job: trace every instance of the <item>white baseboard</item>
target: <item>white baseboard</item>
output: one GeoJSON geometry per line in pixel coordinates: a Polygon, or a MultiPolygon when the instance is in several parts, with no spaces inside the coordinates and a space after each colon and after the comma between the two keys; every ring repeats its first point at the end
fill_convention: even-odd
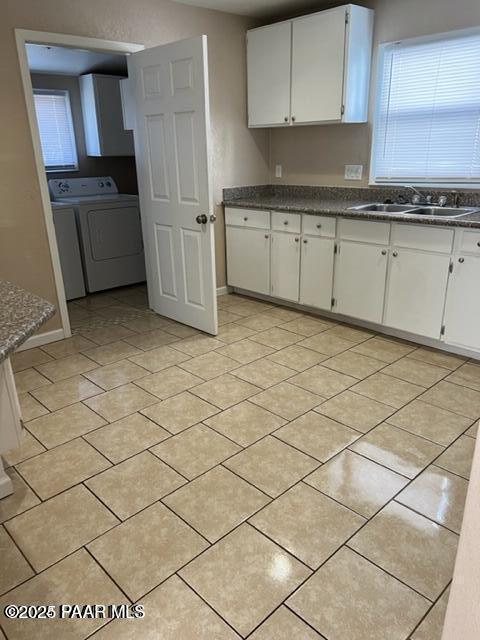
{"type": "Polygon", "coordinates": [[[64,339],[65,335],[63,329],[58,329],[32,336],[22,345],[16,351],[21,351],[32,348],[37,347],[53,342],[64,339]]]}
{"type": "Polygon", "coordinates": [[[232,288],[228,286],[221,286],[223,287],[218,287],[216,291],[217,295],[217,297],[220,296],[225,295],[231,292],[232,290],[232,288]]]}

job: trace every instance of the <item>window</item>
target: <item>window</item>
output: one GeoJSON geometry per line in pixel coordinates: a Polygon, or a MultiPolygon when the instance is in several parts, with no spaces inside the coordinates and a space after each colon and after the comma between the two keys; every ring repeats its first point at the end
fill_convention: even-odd
{"type": "Polygon", "coordinates": [[[409,40],[385,45],[381,48],[377,105],[374,127],[374,143],[372,149],[372,183],[462,184],[480,184],[480,32],[469,30],[426,38],[409,40]]]}
{"type": "Polygon", "coordinates": [[[45,168],[47,172],[76,170],[78,168],[76,147],[68,91],[58,90],[40,90],[34,89],[34,100],[45,168]]]}

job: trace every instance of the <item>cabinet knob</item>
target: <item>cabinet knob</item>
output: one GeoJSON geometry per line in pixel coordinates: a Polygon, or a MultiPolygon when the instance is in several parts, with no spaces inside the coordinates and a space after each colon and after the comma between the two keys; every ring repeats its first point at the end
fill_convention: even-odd
{"type": "Polygon", "coordinates": [[[270,238],[269,237],[268,233],[267,235],[266,233],[264,237],[266,238],[264,239],[266,239],[270,238]]]}
{"type": "Polygon", "coordinates": [[[284,225],[288,225],[289,224],[288,220],[285,220],[283,223],[284,225]]]}
{"type": "Polygon", "coordinates": [[[458,259],[459,263],[463,264],[465,261],[466,260],[462,257],[458,259]]]}
{"type": "Polygon", "coordinates": [[[285,116],[284,119],[285,122],[288,122],[288,116],[285,116]]]}
{"type": "Polygon", "coordinates": [[[321,229],[322,226],[319,222],[316,226],[317,229],[321,229]]]}
{"type": "Polygon", "coordinates": [[[295,116],[292,116],[291,120],[292,118],[292,122],[295,122],[295,116]]]}
{"type": "Polygon", "coordinates": [[[394,251],[392,254],[392,256],[396,258],[397,256],[398,258],[398,252],[394,251]]]}
{"type": "Polygon", "coordinates": [[[477,246],[480,247],[480,240],[478,243],[477,241],[477,246]]]}
{"type": "Polygon", "coordinates": [[[304,244],[307,244],[308,242],[307,238],[306,240],[305,238],[303,241],[304,244]]]}
{"type": "Polygon", "coordinates": [[[383,253],[381,254],[385,256],[387,253],[388,252],[384,249],[384,251],[383,249],[381,253],[383,253]]]}
{"type": "Polygon", "coordinates": [[[248,217],[244,217],[243,219],[245,222],[248,221],[248,217]]]}
{"type": "Polygon", "coordinates": [[[295,242],[299,243],[297,242],[299,242],[299,238],[297,237],[295,237],[295,242]]]}

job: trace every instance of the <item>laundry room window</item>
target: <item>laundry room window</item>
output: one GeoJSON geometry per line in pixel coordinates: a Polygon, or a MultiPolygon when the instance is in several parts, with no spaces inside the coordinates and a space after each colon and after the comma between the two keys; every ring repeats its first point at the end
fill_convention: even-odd
{"type": "Polygon", "coordinates": [[[476,28],[386,44],[380,47],[376,113],[374,123],[374,142],[372,150],[372,183],[400,183],[438,185],[463,185],[477,186],[480,182],[480,31],[476,28]]]}
{"type": "Polygon", "coordinates": [[[34,100],[45,168],[47,172],[73,171],[78,169],[78,159],[68,90],[48,90],[34,89],[34,100]]]}

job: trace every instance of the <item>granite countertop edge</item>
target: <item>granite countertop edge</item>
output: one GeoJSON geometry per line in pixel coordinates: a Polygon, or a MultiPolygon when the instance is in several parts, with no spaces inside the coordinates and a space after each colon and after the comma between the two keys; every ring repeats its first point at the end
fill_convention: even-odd
{"type": "Polygon", "coordinates": [[[0,313],[0,363],[5,360],[46,322],[55,314],[56,310],[53,304],[7,281],[0,281],[0,298],[1,302],[0,313]]]}
{"type": "Polygon", "coordinates": [[[442,226],[476,228],[480,229],[480,213],[469,214],[463,218],[449,218],[420,215],[414,215],[361,211],[353,211],[349,208],[366,204],[365,201],[328,201],[316,200],[308,203],[302,198],[279,202],[272,198],[254,197],[248,198],[223,199],[223,205],[227,207],[245,208],[263,210],[269,210],[335,217],[343,217],[368,220],[396,222],[415,224],[423,224],[435,226],[442,226]]]}

